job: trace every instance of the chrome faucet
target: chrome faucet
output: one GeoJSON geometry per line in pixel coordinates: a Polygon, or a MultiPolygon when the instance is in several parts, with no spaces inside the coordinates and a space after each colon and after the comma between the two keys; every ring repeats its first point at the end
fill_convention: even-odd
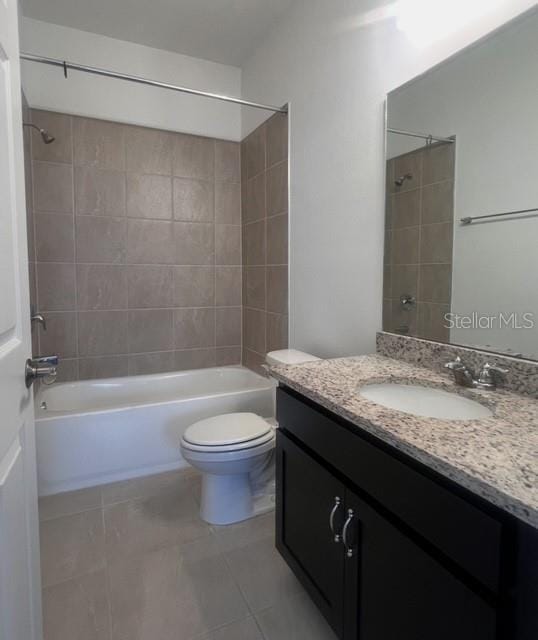
{"type": "Polygon", "coordinates": [[[452,371],[456,384],[464,387],[488,390],[495,390],[500,382],[502,381],[509,370],[496,364],[485,363],[476,378],[473,369],[467,366],[458,355],[456,359],[445,364],[445,368],[452,371]]]}
{"type": "Polygon", "coordinates": [[[46,331],[47,327],[45,318],[42,314],[38,313],[34,313],[31,317],[31,323],[37,323],[41,325],[44,331],[46,331]]]}

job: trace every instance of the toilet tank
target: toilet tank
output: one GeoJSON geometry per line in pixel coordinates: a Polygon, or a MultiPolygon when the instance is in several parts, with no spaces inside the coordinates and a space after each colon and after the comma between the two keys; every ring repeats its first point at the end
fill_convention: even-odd
{"type": "Polygon", "coordinates": [[[266,358],[266,363],[270,365],[284,365],[299,364],[312,361],[320,360],[320,358],[298,350],[292,349],[284,349],[267,353],[266,358]]]}

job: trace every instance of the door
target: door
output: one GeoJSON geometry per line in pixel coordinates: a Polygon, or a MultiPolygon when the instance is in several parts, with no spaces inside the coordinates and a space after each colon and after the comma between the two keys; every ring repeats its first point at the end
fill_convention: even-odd
{"type": "Polygon", "coordinates": [[[352,551],[351,556],[346,555],[346,639],[375,640],[385,639],[414,640],[492,640],[496,638],[496,610],[391,523],[348,490],[345,507],[353,511],[353,522],[349,530],[348,542],[352,551]]]}
{"type": "Polygon", "coordinates": [[[17,0],[0,0],[0,639],[5,640],[38,640],[41,636],[40,588],[33,404],[32,393],[25,388],[24,365],[31,351],[30,331],[23,150],[17,0]]]}
{"type": "Polygon", "coordinates": [[[343,615],[344,562],[342,545],[340,540],[343,523],[344,501],[344,486],[330,473],[290,440],[282,431],[277,430],[276,479],[277,483],[276,546],[338,636],[342,635],[343,615]]]}

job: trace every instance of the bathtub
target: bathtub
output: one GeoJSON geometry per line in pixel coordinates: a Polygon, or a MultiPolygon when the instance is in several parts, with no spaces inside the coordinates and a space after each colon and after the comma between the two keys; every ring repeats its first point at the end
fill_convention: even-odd
{"type": "Polygon", "coordinates": [[[40,387],[36,395],[36,429],[38,484],[40,495],[48,495],[129,478],[172,470],[187,466],[180,453],[179,442],[184,431],[193,422],[222,413],[250,411],[265,417],[273,417],[275,382],[242,367],[218,367],[192,371],[63,383],[40,387]]]}

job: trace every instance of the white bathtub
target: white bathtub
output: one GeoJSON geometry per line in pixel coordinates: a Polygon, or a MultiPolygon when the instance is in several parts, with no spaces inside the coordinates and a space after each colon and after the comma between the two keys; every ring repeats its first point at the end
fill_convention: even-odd
{"type": "Polygon", "coordinates": [[[36,396],[36,428],[39,495],[46,495],[179,468],[187,465],[180,455],[179,440],[185,429],[195,421],[222,413],[250,411],[266,417],[274,416],[274,382],[242,367],[222,367],[182,372],[75,382],[42,386],[36,396]]]}

